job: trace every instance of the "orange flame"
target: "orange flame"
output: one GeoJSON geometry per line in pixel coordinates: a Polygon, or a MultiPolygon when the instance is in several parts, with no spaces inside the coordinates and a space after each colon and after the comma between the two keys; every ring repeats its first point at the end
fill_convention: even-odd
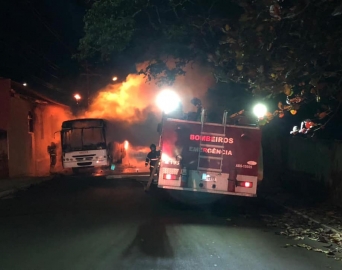
{"type": "Polygon", "coordinates": [[[110,84],[104,89],[100,90],[98,95],[90,106],[89,110],[84,115],[84,117],[104,118],[108,119],[121,120],[129,122],[138,122],[143,121],[146,117],[147,110],[149,107],[149,111],[154,111],[153,100],[153,91],[155,90],[155,86],[145,84],[145,79],[141,76],[133,74],[129,74],[124,83],[110,84]]]}
{"type": "Polygon", "coordinates": [[[147,154],[150,150],[147,146],[132,146],[132,145],[128,148],[129,144],[127,140],[122,143],[117,142],[113,142],[113,145],[111,150],[111,154],[113,158],[112,162],[116,163],[121,160],[120,166],[121,166],[125,168],[130,168],[134,169],[138,168],[139,171],[147,171],[148,169],[149,168],[145,168],[145,161],[147,154]]]}
{"type": "MultiPolygon", "coordinates": [[[[126,150],[126,154],[123,160],[123,165],[135,166],[142,170],[146,170],[144,165],[146,156],[150,150],[147,146],[153,143],[157,144],[158,136],[156,129],[158,118],[161,113],[156,104],[156,99],[159,92],[165,88],[158,88],[156,81],[146,82],[145,75],[129,74],[124,82],[114,82],[101,89],[89,108],[80,118],[104,118],[113,124],[108,126],[109,135],[108,140],[119,144],[126,150]],[[122,144],[123,140],[128,138],[127,143],[122,144]]],[[[187,75],[177,77],[171,88],[179,95],[185,112],[196,109],[190,103],[192,98],[196,97],[201,99],[205,107],[206,104],[204,99],[207,91],[214,83],[214,79],[209,70],[198,66],[189,64],[185,69],[187,75]]],[[[137,70],[147,66],[147,62],[137,65],[137,70]]],[[[170,61],[170,65],[175,64],[170,61]]]]}
{"type": "MultiPolygon", "coordinates": [[[[89,117],[111,119],[118,121],[124,121],[130,123],[143,122],[147,117],[149,113],[159,114],[160,112],[155,103],[156,96],[162,89],[158,87],[154,81],[146,82],[144,75],[130,74],[123,83],[108,84],[105,88],[100,90],[99,93],[90,106],[89,110],[84,113],[83,117],[89,117]]],[[[180,97],[185,110],[193,110],[190,100],[195,97],[204,98],[207,90],[215,82],[209,70],[194,66],[188,65],[185,69],[187,75],[177,77],[175,83],[170,88],[177,92],[180,97]]],[[[144,63],[137,65],[137,70],[148,64],[144,63]]]]}
{"type": "Polygon", "coordinates": [[[148,171],[148,168],[145,168],[145,161],[146,157],[150,150],[148,147],[140,146],[136,147],[129,147],[131,148],[127,151],[127,155],[124,159],[123,162],[124,166],[125,164],[133,167],[137,167],[139,170],[140,171],[148,171]]]}

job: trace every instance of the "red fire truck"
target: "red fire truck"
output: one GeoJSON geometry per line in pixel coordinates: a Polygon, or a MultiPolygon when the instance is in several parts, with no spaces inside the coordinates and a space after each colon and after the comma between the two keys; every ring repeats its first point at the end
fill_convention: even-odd
{"type": "Polygon", "coordinates": [[[222,124],[205,122],[205,110],[202,110],[201,117],[201,121],[192,121],[169,118],[164,118],[161,126],[160,135],[160,143],[161,157],[158,176],[158,187],[165,189],[183,190],[232,195],[256,197],[257,189],[258,182],[262,180],[263,176],[262,167],[261,130],[256,126],[247,126],[231,125],[227,124],[227,112],[224,113],[222,124]]]}

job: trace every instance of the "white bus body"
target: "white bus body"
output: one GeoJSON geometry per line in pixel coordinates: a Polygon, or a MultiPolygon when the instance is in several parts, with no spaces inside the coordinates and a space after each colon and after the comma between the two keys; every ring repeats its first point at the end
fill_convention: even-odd
{"type": "Polygon", "coordinates": [[[75,120],[65,121],[62,125],[61,135],[62,155],[62,160],[63,168],[70,168],[74,169],[83,168],[88,168],[105,167],[110,165],[110,155],[106,140],[106,122],[102,119],[77,119],[75,120]]]}

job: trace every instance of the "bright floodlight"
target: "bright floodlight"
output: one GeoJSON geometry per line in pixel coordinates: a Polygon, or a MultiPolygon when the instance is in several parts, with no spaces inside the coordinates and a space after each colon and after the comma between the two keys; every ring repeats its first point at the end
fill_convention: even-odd
{"type": "Polygon", "coordinates": [[[267,109],[265,105],[261,104],[256,104],[258,105],[255,105],[253,109],[253,113],[254,113],[256,117],[261,118],[265,116],[267,112],[267,109]]]}
{"type": "Polygon", "coordinates": [[[81,99],[81,96],[79,94],[75,94],[74,97],[77,101],[81,99]]]}
{"type": "Polygon", "coordinates": [[[157,105],[161,110],[167,114],[175,110],[176,110],[179,105],[180,101],[179,97],[174,91],[168,90],[163,90],[157,97],[157,101],[156,99],[157,105]]]}

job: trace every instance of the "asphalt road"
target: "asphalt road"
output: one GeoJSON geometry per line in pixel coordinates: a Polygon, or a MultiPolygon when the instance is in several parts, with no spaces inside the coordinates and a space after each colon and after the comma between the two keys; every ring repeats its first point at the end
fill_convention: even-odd
{"type": "MultiPolygon", "coordinates": [[[[251,269],[255,270],[264,269],[342,269],[342,262],[327,258],[325,255],[299,248],[283,248],[290,241],[284,237],[275,234],[275,229],[268,229],[259,216],[270,211],[260,199],[250,198],[224,197],[194,193],[168,192],[154,188],[149,194],[145,194],[141,182],[128,179],[114,179],[78,177],[69,177],[52,180],[18,193],[14,197],[0,200],[0,270],[29,269],[76,269],[159,269],[251,269]]],[[[273,210],[272,214],[277,214],[277,209],[273,210]]]]}

